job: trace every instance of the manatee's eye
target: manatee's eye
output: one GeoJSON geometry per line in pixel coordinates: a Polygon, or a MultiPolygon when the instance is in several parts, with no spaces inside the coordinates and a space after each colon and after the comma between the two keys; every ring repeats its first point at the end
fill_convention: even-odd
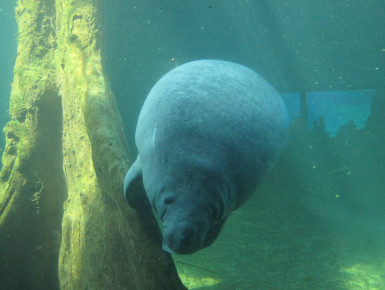
{"type": "Polygon", "coordinates": [[[165,205],[169,205],[174,202],[174,198],[170,196],[169,196],[165,198],[163,202],[164,202],[165,205]]]}
{"type": "Polygon", "coordinates": [[[214,221],[216,221],[218,218],[218,211],[217,207],[212,204],[210,206],[209,204],[208,211],[211,216],[212,216],[214,221]]]}
{"type": "Polygon", "coordinates": [[[166,196],[163,200],[162,210],[160,214],[160,218],[163,220],[166,213],[169,207],[175,200],[176,199],[172,196],[166,196]]]}
{"type": "Polygon", "coordinates": [[[158,195],[156,196],[155,201],[155,207],[154,207],[160,218],[163,220],[163,219],[166,214],[169,207],[174,203],[175,199],[175,195],[170,192],[165,192],[165,188],[162,188],[158,195]]]}

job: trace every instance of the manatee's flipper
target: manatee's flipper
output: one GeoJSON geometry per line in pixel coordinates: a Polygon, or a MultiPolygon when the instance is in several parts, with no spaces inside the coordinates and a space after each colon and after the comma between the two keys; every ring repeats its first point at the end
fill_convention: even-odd
{"type": "Polygon", "coordinates": [[[144,198],[147,199],[146,194],[143,183],[142,174],[142,170],[139,155],[127,173],[124,180],[124,192],[125,198],[130,206],[135,209],[139,208],[142,203],[144,198]]]}

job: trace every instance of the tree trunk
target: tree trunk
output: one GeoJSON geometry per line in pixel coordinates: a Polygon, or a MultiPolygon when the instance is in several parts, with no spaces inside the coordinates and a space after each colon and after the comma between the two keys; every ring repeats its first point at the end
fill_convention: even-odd
{"type": "Polygon", "coordinates": [[[15,65],[10,107],[11,120],[4,129],[6,136],[6,146],[3,156],[3,166],[0,177],[0,289],[184,289],[177,274],[171,257],[160,249],[161,236],[148,204],[146,208],[139,212],[130,208],[124,200],[122,190],[122,182],[128,166],[127,146],[123,134],[122,125],[115,101],[104,76],[100,46],[102,25],[101,0],[18,0],[16,15],[19,27],[18,52],[15,65]]]}

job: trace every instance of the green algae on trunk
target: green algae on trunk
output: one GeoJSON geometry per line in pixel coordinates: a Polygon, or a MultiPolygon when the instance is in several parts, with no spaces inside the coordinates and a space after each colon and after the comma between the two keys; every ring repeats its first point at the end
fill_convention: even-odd
{"type": "Polygon", "coordinates": [[[102,21],[100,11],[101,1],[83,0],[18,0],[16,14],[19,27],[19,39],[18,53],[15,65],[10,108],[11,120],[4,129],[7,141],[3,156],[3,165],[0,178],[0,264],[8,266],[0,268],[0,288],[76,289],[80,288],[102,289],[106,288],[123,289],[139,288],[144,289],[184,289],[177,275],[171,257],[160,249],[160,233],[153,218],[130,209],[123,199],[122,187],[123,177],[129,164],[122,125],[114,97],[105,79],[100,48],[102,21]]]}

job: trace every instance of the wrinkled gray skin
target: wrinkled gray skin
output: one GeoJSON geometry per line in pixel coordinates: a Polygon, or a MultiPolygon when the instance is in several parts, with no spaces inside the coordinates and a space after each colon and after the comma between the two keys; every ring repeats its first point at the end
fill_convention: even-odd
{"type": "Polygon", "coordinates": [[[137,194],[146,194],[152,206],[163,222],[163,249],[171,253],[182,254],[193,253],[213,243],[230,213],[243,204],[254,191],[273,162],[286,137],[288,125],[288,119],[286,109],[278,94],[270,84],[259,75],[250,69],[234,63],[215,60],[199,60],[182,65],[169,72],[158,81],[150,92],[142,108],[137,125],[135,139],[139,154],[126,176],[124,183],[125,197],[132,207],[138,208],[137,194]]]}

